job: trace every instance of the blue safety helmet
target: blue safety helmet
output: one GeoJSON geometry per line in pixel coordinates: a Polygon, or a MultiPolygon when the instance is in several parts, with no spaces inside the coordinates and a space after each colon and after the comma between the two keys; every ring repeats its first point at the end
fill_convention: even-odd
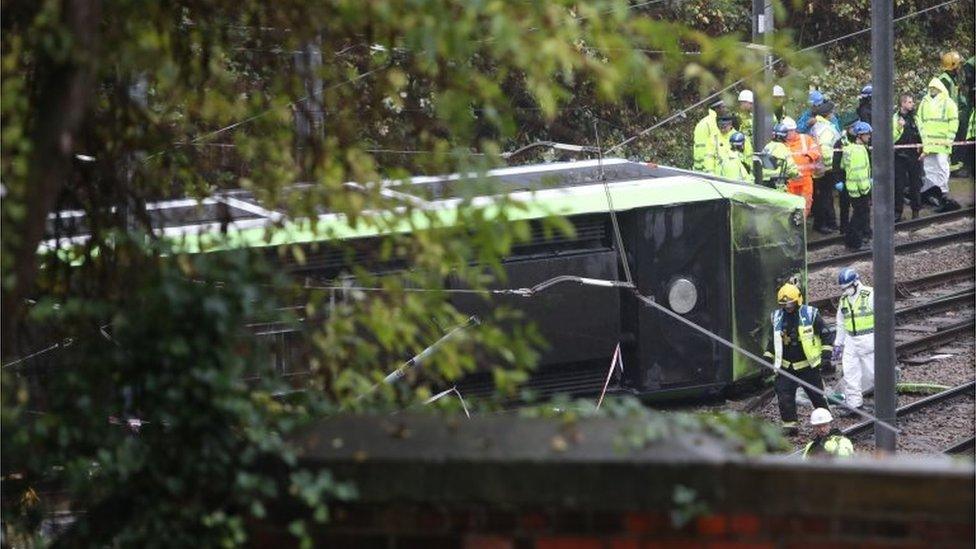
{"type": "Polygon", "coordinates": [[[744,146],[745,142],[746,142],[746,138],[744,134],[740,132],[733,132],[730,138],[730,143],[733,145],[740,145],[744,146]]]}
{"type": "Polygon", "coordinates": [[[789,129],[783,124],[778,122],[772,129],[772,137],[777,138],[786,139],[789,129]]]}
{"type": "Polygon", "coordinates": [[[860,94],[860,98],[867,98],[872,97],[873,89],[873,85],[869,84],[863,87],[860,94]]]}
{"type": "Polygon", "coordinates": [[[813,106],[817,106],[824,102],[825,98],[823,94],[818,90],[810,90],[808,98],[809,103],[813,106]]]}
{"type": "Polygon", "coordinates": [[[858,281],[859,277],[858,273],[851,267],[846,267],[839,272],[838,277],[838,286],[846,287],[858,281]]]}
{"type": "Polygon", "coordinates": [[[858,121],[852,125],[852,132],[855,136],[859,136],[864,134],[868,134],[872,133],[872,129],[871,125],[866,122],[862,121],[858,121]]]}

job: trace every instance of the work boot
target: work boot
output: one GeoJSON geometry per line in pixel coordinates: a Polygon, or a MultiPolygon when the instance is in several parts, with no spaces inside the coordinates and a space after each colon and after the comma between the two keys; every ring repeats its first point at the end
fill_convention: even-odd
{"type": "Polygon", "coordinates": [[[960,204],[950,197],[943,196],[939,207],[934,211],[937,213],[944,213],[953,211],[958,210],[961,208],[960,204]]]}
{"type": "Polygon", "coordinates": [[[799,432],[798,426],[796,422],[783,422],[781,427],[784,436],[798,436],[799,432]]]}
{"type": "Polygon", "coordinates": [[[939,198],[934,195],[930,194],[924,197],[923,202],[935,208],[939,208],[942,204],[939,198]]]}

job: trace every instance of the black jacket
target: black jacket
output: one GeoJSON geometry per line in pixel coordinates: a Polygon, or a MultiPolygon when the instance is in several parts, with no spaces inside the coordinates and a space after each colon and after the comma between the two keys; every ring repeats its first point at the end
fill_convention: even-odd
{"type": "Polygon", "coordinates": [[[858,119],[867,123],[871,125],[871,115],[872,101],[870,97],[861,99],[859,104],[857,110],[858,119]]]}
{"type": "MultiPolygon", "coordinates": [[[[915,116],[915,111],[911,111],[907,113],[903,113],[899,110],[897,113],[898,118],[905,121],[901,136],[895,143],[896,145],[921,144],[921,139],[915,116]]],[[[895,149],[896,155],[911,158],[917,158],[920,152],[918,148],[905,148],[903,149],[895,149]]]]}
{"type": "MultiPolygon", "coordinates": [[[[783,318],[783,361],[800,362],[806,360],[798,334],[799,314],[797,310],[791,313],[784,311],[783,318]]],[[[818,309],[813,321],[814,333],[818,335],[824,345],[833,345],[834,333],[827,328],[818,309]]],[[[773,340],[771,337],[767,346],[767,354],[771,356],[774,352],[773,340]]]]}

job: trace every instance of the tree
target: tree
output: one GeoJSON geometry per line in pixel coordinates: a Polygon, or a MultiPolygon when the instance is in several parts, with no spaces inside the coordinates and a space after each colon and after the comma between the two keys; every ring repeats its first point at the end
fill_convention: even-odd
{"type": "MultiPolygon", "coordinates": [[[[517,205],[503,201],[489,209],[465,200],[456,212],[461,223],[447,223],[437,213],[393,202],[369,185],[365,194],[343,185],[347,181],[375,182],[416,172],[480,171],[500,162],[499,150],[537,137],[519,130],[520,112],[531,109],[542,133],[564,106],[587,96],[608,106],[624,102],[648,113],[663,110],[668,87],[677,81],[705,88],[758,74],[759,57],[732,37],[714,38],[679,24],[639,17],[621,0],[586,2],[475,2],[432,0],[410,3],[225,0],[145,3],[116,0],[49,0],[3,7],[3,137],[3,353],[8,363],[35,350],[41,341],[72,341],[38,374],[36,360],[3,371],[4,471],[23,490],[49,482],[65,490],[73,509],[86,509],[67,540],[95,543],[164,543],[200,539],[227,544],[243,543],[245,518],[262,516],[264,499],[298,496],[321,518],[328,498],[349,496],[349,489],[326,478],[298,477],[281,437],[304,416],[344,408],[413,402],[437,380],[453,379],[474,368],[474,356],[493,368],[501,389],[510,389],[533,359],[534,334],[507,331],[491,320],[442,345],[419,384],[379,390],[376,399],[358,400],[384,373],[465,321],[441,292],[408,292],[405,287],[442,288],[448,275],[475,289],[501,277],[500,260],[528,233],[526,224],[508,221],[517,205]],[[363,285],[381,285],[386,290],[328,307],[322,295],[269,268],[261,252],[187,253],[156,233],[146,201],[187,195],[203,199],[219,189],[248,189],[283,218],[264,235],[277,258],[305,262],[309,247],[271,245],[276,234],[322,209],[342,214],[350,227],[381,231],[406,225],[417,229],[408,237],[392,232],[369,260],[398,268],[398,277],[376,277],[362,264],[349,272],[363,285]],[[273,398],[281,383],[262,375],[262,352],[242,326],[244,318],[296,324],[281,308],[298,301],[301,315],[315,321],[306,383],[321,398],[290,407],[273,398]],[[37,253],[44,238],[70,236],[70,229],[48,220],[53,209],[84,210],[89,237],[78,245],[37,253]],[[113,413],[149,420],[147,433],[132,438],[104,420],[113,413]],[[426,153],[393,161],[370,150],[406,147],[426,153]],[[296,136],[291,120],[296,112],[324,125],[296,136]],[[305,69],[293,72],[286,67],[293,51],[305,52],[305,69]],[[289,470],[292,486],[275,484],[280,469],[289,470]],[[680,54],[686,47],[701,50],[695,63],[680,54]],[[234,168],[213,152],[230,150],[234,168]],[[323,81],[309,92],[305,76],[323,81]],[[260,374],[245,385],[244,374],[260,374]]],[[[37,526],[21,501],[4,500],[6,522],[28,532],[37,526]]],[[[233,245],[230,234],[208,242],[212,250],[233,245]]],[[[353,244],[339,242],[338,253],[355,254],[353,244]]],[[[329,227],[309,227],[326,237],[329,227]]],[[[567,230],[554,218],[551,230],[567,230]]]]}

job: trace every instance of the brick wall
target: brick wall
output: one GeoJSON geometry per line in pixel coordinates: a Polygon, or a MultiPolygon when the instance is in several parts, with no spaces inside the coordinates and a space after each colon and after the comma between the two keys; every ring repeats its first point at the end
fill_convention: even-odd
{"type": "MultiPolygon", "coordinates": [[[[337,418],[310,430],[296,441],[304,466],[329,469],[337,478],[353,480],[360,494],[355,502],[333,506],[330,522],[313,531],[320,547],[397,548],[547,549],[692,547],[697,548],[931,548],[976,546],[976,488],[973,464],[935,457],[929,460],[869,457],[839,461],[806,461],[778,456],[745,457],[719,439],[698,433],[663,439],[629,451],[614,445],[623,420],[604,418],[576,423],[569,447],[556,449],[548,441],[568,428],[562,422],[500,417],[459,422],[429,417],[337,418]]],[[[276,510],[274,520],[252,526],[256,546],[293,546],[286,528],[295,511],[276,510]]]]}

